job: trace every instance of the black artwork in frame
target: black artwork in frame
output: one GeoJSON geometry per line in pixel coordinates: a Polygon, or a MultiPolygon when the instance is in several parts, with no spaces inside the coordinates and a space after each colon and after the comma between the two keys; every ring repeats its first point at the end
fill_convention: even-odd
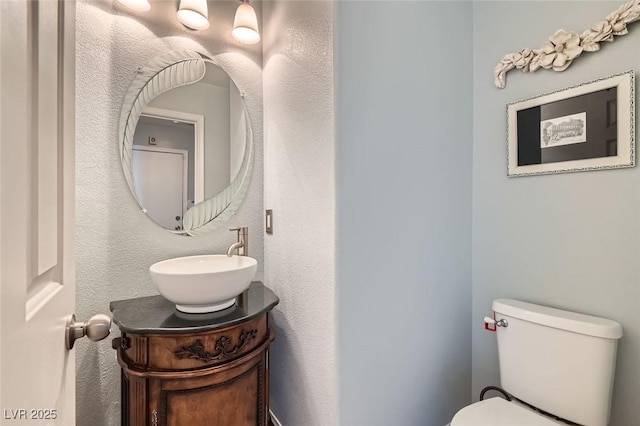
{"type": "Polygon", "coordinates": [[[617,155],[617,87],[613,87],[585,94],[518,111],[517,115],[518,143],[518,166],[549,163],[605,157],[617,155]],[[545,141],[550,138],[543,133],[547,131],[541,123],[546,123],[550,133],[557,128],[564,128],[564,133],[559,129],[553,136],[568,134],[572,137],[580,132],[581,137],[574,137],[581,142],[574,142],[545,147],[545,141]],[[586,123],[582,123],[572,117],[586,118],[586,123]]]}

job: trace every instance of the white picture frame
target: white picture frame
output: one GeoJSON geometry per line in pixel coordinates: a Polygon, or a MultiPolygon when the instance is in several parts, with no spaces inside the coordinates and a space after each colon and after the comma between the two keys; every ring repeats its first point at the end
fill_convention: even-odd
{"type": "Polygon", "coordinates": [[[635,118],[634,107],[635,71],[625,72],[527,99],[507,104],[507,175],[511,177],[631,167],[635,166],[635,118]],[[544,147],[545,139],[549,145],[544,147]]]}

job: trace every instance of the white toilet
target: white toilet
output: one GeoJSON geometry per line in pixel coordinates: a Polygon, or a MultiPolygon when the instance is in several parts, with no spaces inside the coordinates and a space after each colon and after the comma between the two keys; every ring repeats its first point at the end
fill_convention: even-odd
{"type": "Polygon", "coordinates": [[[502,398],[486,399],[461,409],[452,420],[451,426],[538,426],[567,425],[566,421],[556,420],[552,416],[585,426],[607,426],[609,421],[615,367],[617,343],[622,336],[622,326],[615,321],[508,299],[498,299],[493,302],[494,319],[499,322],[496,327],[501,381],[501,387],[514,398],[511,403],[502,398]],[[552,415],[540,414],[529,405],[552,415]]]}

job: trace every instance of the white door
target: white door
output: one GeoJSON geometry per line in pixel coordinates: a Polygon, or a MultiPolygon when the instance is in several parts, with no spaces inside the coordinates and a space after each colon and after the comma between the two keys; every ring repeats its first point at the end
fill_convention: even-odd
{"type": "Polygon", "coordinates": [[[146,210],[146,214],[159,225],[170,230],[182,230],[183,213],[186,209],[187,197],[188,155],[187,151],[165,148],[140,147],[134,145],[132,158],[134,174],[133,179],[136,196],[142,208],[146,210]]]}
{"type": "Polygon", "coordinates": [[[75,2],[50,0],[34,1],[8,1],[0,0],[1,51],[0,56],[0,286],[0,422],[4,425],[33,424],[75,425],[75,354],[65,348],[65,326],[68,318],[74,311],[75,294],[74,271],[74,166],[75,2]]]}

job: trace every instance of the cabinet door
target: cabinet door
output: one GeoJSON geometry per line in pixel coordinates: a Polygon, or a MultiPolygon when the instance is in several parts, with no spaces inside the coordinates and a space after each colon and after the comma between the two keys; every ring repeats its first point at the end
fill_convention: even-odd
{"type": "Polygon", "coordinates": [[[182,379],[162,380],[150,379],[150,412],[151,424],[174,426],[260,426],[266,425],[266,374],[266,352],[263,351],[248,361],[219,372],[182,379]]]}

